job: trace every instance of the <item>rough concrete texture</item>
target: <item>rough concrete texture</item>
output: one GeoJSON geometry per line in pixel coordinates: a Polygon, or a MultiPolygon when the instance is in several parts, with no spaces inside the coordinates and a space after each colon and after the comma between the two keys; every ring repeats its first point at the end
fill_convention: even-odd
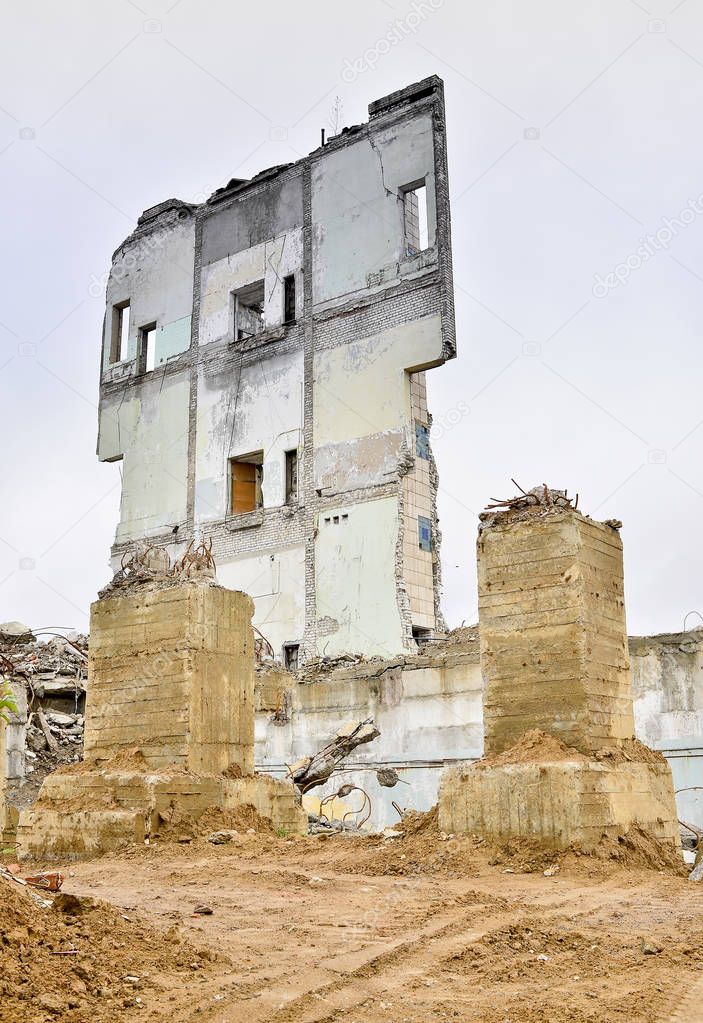
{"type": "Polygon", "coordinates": [[[580,759],[571,761],[520,763],[485,766],[458,766],[446,769],[442,777],[439,800],[439,825],[446,833],[472,833],[499,838],[530,838],[561,849],[575,843],[585,851],[593,851],[605,835],[616,838],[636,823],[662,842],[675,845],[679,842],[671,771],[667,763],[633,762],[612,763],[580,759]]]}
{"type": "Polygon", "coordinates": [[[235,763],[245,775],[253,774],[254,764],[252,600],[246,595],[201,581],[163,588],[146,586],[124,596],[107,597],[92,604],[89,670],[89,693],[86,710],[85,755],[87,760],[107,761],[124,748],[138,748],[151,768],[177,764],[197,773],[218,773],[235,763]]]}
{"type": "Polygon", "coordinates": [[[39,799],[32,810],[22,813],[17,834],[18,845],[23,858],[59,857],[76,858],[98,854],[132,842],[140,843],[159,830],[161,822],[170,820],[174,813],[185,814],[196,820],[209,807],[235,808],[243,804],[252,804],[261,815],[270,818],[274,826],[290,833],[304,834],[307,830],[307,815],[297,804],[293,785],[261,775],[232,779],[217,775],[198,775],[179,769],[146,770],[138,755],[127,758],[133,762],[113,770],[80,765],[76,768],[59,769],[45,780],[39,799]]]}
{"type": "Polygon", "coordinates": [[[17,836],[22,857],[77,857],[93,854],[146,838],[176,811],[197,818],[211,805],[229,809],[248,802],[277,826],[298,834],[307,831],[307,817],[297,804],[293,784],[253,774],[254,706],[252,599],[204,581],[163,585],[146,584],[94,603],[91,609],[91,638],[89,658],[89,694],[86,706],[85,762],[55,771],[45,779],[35,806],[20,815],[17,836]]]}
{"type": "Polygon", "coordinates": [[[562,739],[568,745],[588,753],[634,736],[634,726],[624,605],[622,546],[617,529],[587,518],[574,510],[568,510],[517,522],[505,514],[480,532],[477,546],[481,657],[484,685],[485,753],[501,752],[513,745],[526,730],[537,727],[562,739]]]}
{"type": "Polygon", "coordinates": [[[593,850],[603,835],[620,835],[636,822],[665,843],[677,846],[679,839],[671,770],[662,756],[633,741],[634,725],[623,595],[622,546],[616,528],[589,520],[573,509],[552,509],[494,514],[478,534],[478,566],[481,664],[484,680],[485,760],[448,769],[443,773],[439,802],[440,827],[450,833],[476,832],[495,838],[535,838],[562,849],[574,842],[593,850]]]}
{"type": "Polygon", "coordinates": [[[198,205],[170,199],[146,211],[114,256],[107,287],[100,399],[98,458],[123,463],[120,517],[112,553],[116,569],[122,554],[143,539],[168,548],[173,560],[196,535],[211,538],[221,584],[252,594],[256,623],[280,657],[286,645],[299,644],[301,657],[349,652],[392,657],[415,649],[413,630],[439,630],[439,532],[436,505],[436,470],[423,428],[431,424],[417,384],[423,372],[439,366],[456,354],[443,84],[434,76],[370,104],[368,122],[345,129],[296,163],[269,168],[247,181],[235,179],[198,205]],[[232,509],[230,458],[261,456],[260,507],[232,509]],[[405,229],[405,208],[414,189],[424,185],[428,237],[411,241],[405,229]],[[259,296],[261,319],[240,323],[241,299],[254,288],[259,296]],[[138,357],[155,324],[153,368],[138,357]],[[287,488],[287,457],[297,452],[297,487],[287,488]],[[295,282],[292,309],[286,302],[286,280],[295,282]],[[119,343],[128,303],[128,344],[119,343]],[[432,547],[419,545],[428,519],[432,547]]]}

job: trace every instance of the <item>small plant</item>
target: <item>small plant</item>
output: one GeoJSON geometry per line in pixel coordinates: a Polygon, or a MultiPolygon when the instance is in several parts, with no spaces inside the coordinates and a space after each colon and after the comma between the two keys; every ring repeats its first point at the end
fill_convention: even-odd
{"type": "Polygon", "coordinates": [[[289,833],[287,829],[283,826],[279,826],[276,830],[277,837],[282,838],[287,838],[289,833]]]}
{"type": "Polygon", "coordinates": [[[10,687],[9,682],[5,679],[0,679],[0,719],[6,723],[9,722],[9,713],[17,714],[18,708],[13,693],[10,687]]]}

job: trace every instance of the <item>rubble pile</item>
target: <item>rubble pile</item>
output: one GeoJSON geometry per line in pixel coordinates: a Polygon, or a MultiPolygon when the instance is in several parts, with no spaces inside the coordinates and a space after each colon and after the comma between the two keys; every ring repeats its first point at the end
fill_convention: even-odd
{"type": "Polygon", "coordinates": [[[19,809],[32,805],[45,776],[62,764],[81,760],[83,753],[84,715],[87,674],[88,636],[71,632],[66,636],[48,635],[48,630],[39,630],[36,634],[19,622],[0,624],[0,674],[10,682],[18,707],[18,713],[11,716],[7,731],[7,755],[6,776],[8,781],[7,802],[19,809]]]}

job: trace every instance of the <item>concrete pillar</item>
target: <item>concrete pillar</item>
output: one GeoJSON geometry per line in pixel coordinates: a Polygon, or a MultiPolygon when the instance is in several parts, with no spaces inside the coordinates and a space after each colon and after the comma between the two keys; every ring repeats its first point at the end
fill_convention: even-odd
{"type": "Polygon", "coordinates": [[[477,546],[481,663],[484,680],[485,753],[499,753],[515,744],[526,730],[538,728],[585,753],[617,745],[635,735],[624,603],[622,545],[618,530],[568,509],[528,516],[497,515],[480,530],[477,546]]]}
{"type": "Polygon", "coordinates": [[[247,595],[204,582],[186,582],[162,588],[145,587],[96,601],[91,607],[88,690],[85,729],[85,758],[109,761],[120,751],[138,748],[149,765],[158,768],[176,764],[198,774],[218,773],[235,763],[246,776],[254,773],[254,651],[251,623],[253,603],[247,595]]]}

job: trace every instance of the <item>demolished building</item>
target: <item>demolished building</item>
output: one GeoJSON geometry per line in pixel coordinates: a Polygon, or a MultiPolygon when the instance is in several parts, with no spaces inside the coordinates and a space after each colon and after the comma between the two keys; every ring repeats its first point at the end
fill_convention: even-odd
{"type": "Polygon", "coordinates": [[[113,550],[113,568],[139,541],[166,547],[174,560],[194,538],[211,540],[221,584],[250,593],[255,603],[254,623],[286,665],[295,668],[307,658],[345,652],[389,656],[412,650],[443,627],[440,605],[439,534],[436,507],[437,475],[430,445],[425,373],[456,355],[443,83],[433,76],[369,104],[369,122],[345,129],[300,161],[267,169],[249,180],[235,178],[199,206],[172,199],[144,211],[135,230],[115,252],[109,277],[102,349],[98,453],[102,461],[122,461],[121,511],[113,550]]]}
{"type": "MultiPolygon", "coordinates": [[[[324,747],[344,722],[375,720],[381,735],[351,755],[322,797],[341,783],[361,787],[371,796],[371,826],[390,824],[405,807],[426,810],[437,801],[440,773],[454,764],[480,759],[484,752],[483,686],[477,626],[446,635],[440,607],[439,531],[436,509],[437,475],[430,443],[424,373],[455,355],[443,94],[441,81],[433,77],[369,105],[370,122],[346,130],[297,163],[269,169],[249,181],[235,179],[198,207],[174,199],[146,211],[112,259],[103,342],[98,453],[101,460],[122,462],[121,512],[112,554],[113,568],[161,557],[167,565],[204,540],[223,588],[243,590],[254,599],[255,646],[270,655],[258,668],[253,692],[254,730],[247,738],[247,767],[283,780],[293,763],[324,747]],[[388,788],[376,773],[398,773],[405,784],[388,788]]],[[[682,817],[703,823],[699,766],[703,738],[703,632],[629,640],[635,735],[668,757],[682,817]]],[[[134,667],[127,700],[102,701],[87,732],[88,751],[102,750],[106,734],[155,694],[138,692],[154,684],[134,667]]],[[[26,716],[10,728],[5,775],[17,768],[28,735],[26,716]]],[[[27,773],[12,782],[29,793],[27,773]]],[[[624,686],[626,652],[619,667],[624,686]]]]}

